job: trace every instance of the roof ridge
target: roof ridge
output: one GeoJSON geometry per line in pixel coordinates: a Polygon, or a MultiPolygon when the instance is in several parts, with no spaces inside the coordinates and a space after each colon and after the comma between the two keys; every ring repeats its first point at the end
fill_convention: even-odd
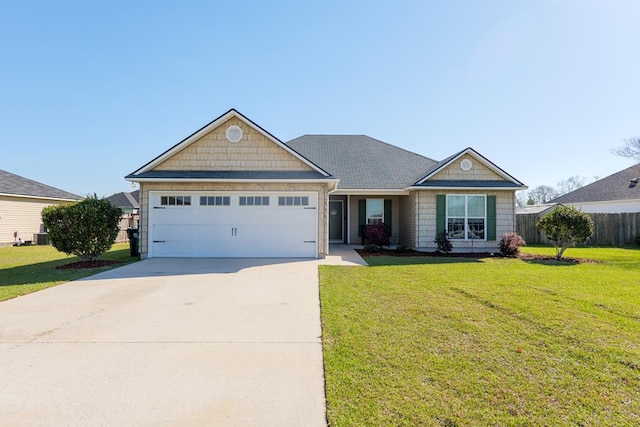
{"type": "Polygon", "coordinates": [[[364,137],[385,145],[395,149],[401,150],[407,153],[421,157],[424,159],[432,161],[436,164],[438,162],[434,159],[426,156],[419,153],[414,152],[407,149],[370,136],[365,134],[304,134],[286,142],[287,146],[291,142],[292,142],[301,138],[308,137],[344,137],[355,136],[364,137]]]}

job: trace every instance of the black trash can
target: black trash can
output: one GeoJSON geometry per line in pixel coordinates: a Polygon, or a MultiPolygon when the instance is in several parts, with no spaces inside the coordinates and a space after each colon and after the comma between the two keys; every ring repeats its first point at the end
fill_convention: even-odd
{"type": "Polygon", "coordinates": [[[127,233],[130,245],[130,256],[139,256],[138,243],[138,229],[136,228],[128,228],[127,233]]]}

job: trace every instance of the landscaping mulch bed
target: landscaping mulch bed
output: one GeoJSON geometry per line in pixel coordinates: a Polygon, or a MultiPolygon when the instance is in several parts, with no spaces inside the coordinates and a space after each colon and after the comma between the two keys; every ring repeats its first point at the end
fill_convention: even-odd
{"type": "MultiPolygon", "coordinates": [[[[414,250],[399,251],[391,249],[383,249],[378,252],[370,252],[359,249],[355,251],[362,257],[388,256],[397,257],[434,257],[457,258],[473,258],[477,259],[490,258],[500,258],[505,257],[499,252],[492,253],[486,252],[458,253],[452,253],[444,254],[436,251],[430,252],[422,252],[414,250]]],[[[550,262],[571,264],[588,263],[595,263],[598,261],[581,258],[572,258],[564,257],[559,260],[553,256],[533,254],[518,253],[517,258],[527,261],[546,261],[550,262]]]]}
{"type": "MultiPolygon", "coordinates": [[[[444,257],[475,258],[487,258],[493,256],[487,252],[463,253],[455,253],[443,254],[436,251],[432,252],[422,252],[410,249],[403,251],[399,251],[391,249],[383,249],[377,252],[369,252],[362,249],[356,249],[356,252],[363,257],[382,256],[407,257],[444,257]]],[[[498,252],[494,253],[493,257],[498,257],[502,255],[498,252]]]]}
{"type": "Polygon", "coordinates": [[[123,263],[116,261],[107,261],[100,260],[96,261],[80,261],[72,263],[62,265],[55,267],[56,270],[75,269],[84,269],[105,267],[109,267],[117,265],[123,263]]]}

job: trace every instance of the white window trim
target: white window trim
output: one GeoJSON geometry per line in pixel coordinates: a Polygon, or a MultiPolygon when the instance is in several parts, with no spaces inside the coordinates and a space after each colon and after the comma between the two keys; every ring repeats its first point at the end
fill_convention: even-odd
{"type": "Polygon", "coordinates": [[[464,238],[450,238],[450,240],[457,241],[487,241],[487,229],[488,225],[487,214],[487,194],[446,194],[446,202],[445,223],[448,233],[449,225],[449,218],[462,218],[458,216],[449,216],[449,197],[465,197],[465,201],[464,206],[465,210],[464,219],[464,238]],[[467,204],[468,197],[483,197],[484,201],[484,217],[469,217],[468,214],[468,202],[467,204]],[[468,226],[468,219],[483,219],[484,223],[484,239],[472,239],[468,238],[469,233],[468,226]]]}
{"type": "Polygon", "coordinates": [[[385,223],[384,210],[384,198],[368,198],[366,199],[365,208],[365,224],[369,224],[369,217],[370,219],[369,212],[369,201],[382,201],[382,221],[383,225],[385,223]]]}

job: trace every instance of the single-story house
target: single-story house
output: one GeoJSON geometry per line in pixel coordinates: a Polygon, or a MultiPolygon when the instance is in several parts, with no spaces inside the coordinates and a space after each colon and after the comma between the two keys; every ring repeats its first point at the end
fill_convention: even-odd
{"type": "Polygon", "coordinates": [[[52,205],[77,201],[82,197],[23,177],[0,169],[0,245],[9,245],[15,243],[19,240],[37,242],[37,235],[44,232],[41,214],[43,208],[52,205]]]}
{"type": "Polygon", "coordinates": [[[587,213],[636,213],[640,212],[640,163],[594,182],[557,198],[550,202],[557,203],[573,206],[587,213]]]}
{"type": "Polygon", "coordinates": [[[515,191],[527,188],[522,183],[473,149],[468,147],[439,162],[364,135],[305,135],[285,143],[234,109],[231,109],[124,178],[140,184],[140,249],[142,257],[320,257],[329,253],[329,243],[360,243],[364,224],[383,222],[390,232],[391,242],[422,250],[435,250],[434,239],[438,231],[447,231],[455,250],[466,251],[496,250],[501,234],[515,230],[515,191]]]}
{"type": "Polygon", "coordinates": [[[122,192],[114,194],[106,198],[112,205],[118,207],[122,210],[123,214],[120,221],[120,232],[116,238],[116,242],[128,242],[127,228],[138,228],[139,210],[139,189],[132,192],[122,192]]]}

